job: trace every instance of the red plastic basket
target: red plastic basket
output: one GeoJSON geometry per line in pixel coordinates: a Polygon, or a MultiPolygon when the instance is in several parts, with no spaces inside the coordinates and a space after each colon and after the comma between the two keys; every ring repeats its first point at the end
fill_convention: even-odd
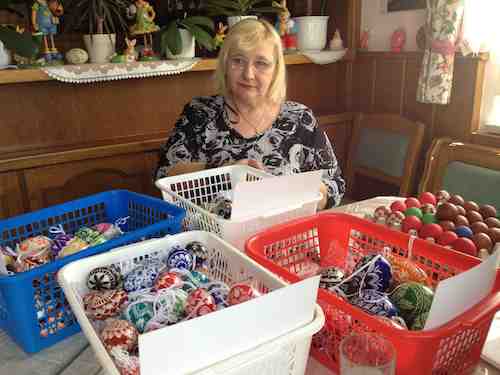
{"type": "MultiPolygon", "coordinates": [[[[289,282],[296,282],[300,280],[299,274],[313,262],[318,262],[322,266],[339,266],[344,268],[366,254],[379,253],[389,250],[394,254],[411,259],[427,272],[435,286],[442,280],[462,272],[479,264],[480,260],[410,236],[350,215],[337,213],[321,213],[272,227],[253,236],[246,243],[246,252],[251,258],[289,282]]],[[[334,294],[322,289],[318,293],[318,302],[325,312],[326,323],[323,329],[314,336],[311,351],[315,358],[334,371],[339,372],[339,344],[343,337],[353,331],[377,332],[390,340],[395,346],[397,353],[397,375],[453,375],[468,374],[478,364],[482,348],[495,312],[500,308],[500,278],[498,273],[492,293],[467,311],[439,328],[427,331],[408,331],[395,328],[341,299],[334,294]]]]}

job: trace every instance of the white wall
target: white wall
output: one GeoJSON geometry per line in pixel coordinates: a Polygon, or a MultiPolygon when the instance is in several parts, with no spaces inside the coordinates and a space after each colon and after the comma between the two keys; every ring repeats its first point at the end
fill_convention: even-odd
{"type": "Polygon", "coordinates": [[[361,30],[371,29],[369,44],[369,50],[374,51],[386,51],[390,50],[390,38],[394,30],[402,26],[406,31],[407,36],[404,51],[417,51],[416,40],[417,29],[425,23],[426,10],[417,10],[386,13],[383,10],[387,0],[362,0],[361,30]]]}

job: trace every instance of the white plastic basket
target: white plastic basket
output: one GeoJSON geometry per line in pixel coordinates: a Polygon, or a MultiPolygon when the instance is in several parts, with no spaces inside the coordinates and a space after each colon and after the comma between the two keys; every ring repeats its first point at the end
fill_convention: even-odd
{"type": "Polygon", "coordinates": [[[258,232],[271,226],[300,217],[314,214],[321,199],[321,194],[312,200],[303,202],[295,207],[284,207],[278,211],[274,210],[258,217],[250,217],[240,220],[225,219],[200,207],[200,204],[210,202],[220,191],[232,191],[237,182],[246,181],[253,181],[275,176],[254,168],[242,165],[236,165],[225,167],[215,168],[181,175],[163,178],[156,181],[156,186],[162,191],[163,199],[184,208],[186,212],[184,223],[186,230],[204,230],[214,233],[237,247],[240,251],[244,251],[244,244],[247,239],[258,232]]]}
{"type": "MultiPolygon", "coordinates": [[[[124,272],[131,269],[145,258],[157,255],[166,255],[171,248],[176,245],[184,246],[191,241],[200,241],[206,245],[210,254],[210,264],[208,273],[211,278],[231,284],[240,281],[252,280],[252,285],[261,291],[271,291],[288,285],[284,281],[249,258],[229,244],[210,233],[202,231],[192,231],[176,235],[126,246],[101,255],[87,258],[68,264],[59,271],[58,278],[74,313],[83,331],[90,343],[100,363],[109,375],[119,375],[119,371],[100,340],[95,326],[89,320],[84,311],[82,299],[88,291],[86,280],[89,272],[96,267],[114,264],[124,272]]],[[[216,337],[219,347],[206,347],[206,353],[191,357],[193,362],[201,361],[200,357],[218,358],[213,362],[201,364],[193,374],[202,375],[215,375],[219,374],[232,375],[301,375],[305,373],[312,335],[320,330],[324,323],[324,314],[316,303],[313,320],[299,327],[264,342],[246,343],[248,349],[225,358],[220,358],[216,355],[226,344],[224,338],[216,337]]],[[[145,335],[171,329],[177,326],[185,332],[185,327],[179,327],[196,320],[202,323],[204,319],[228,312],[239,317],[240,311],[230,307],[223,310],[152,332],[145,335]]],[[[206,336],[207,332],[197,331],[198,336],[206,336]]],[[[167,349],[162,351],[163,356],[169,357],[169,353],[167,349]]],[[[246,305],[250,301],[238,306],[246,305]]],[[[183,370],[176,373],[183,374],[183,370]]]]}

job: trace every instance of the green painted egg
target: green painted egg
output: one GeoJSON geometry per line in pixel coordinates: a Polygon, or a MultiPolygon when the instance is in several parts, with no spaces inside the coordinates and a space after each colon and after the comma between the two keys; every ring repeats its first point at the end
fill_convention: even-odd
{"type": "Polygon", "coordinates": [[[415,318],[412,325],[411,324],[410,330],[415,331],[423,330],[424,327],[429,314],[430,313],[426,312],[415,317],[415,318]]]}
{"type": "Polygon", "coordinates": [[[406,217],[411,216],[415,216],[422,220],[423,216],[421,209],[420,209],[416,207],[409,207],[411,208],[407,208],[404,213],[406,217]]]}
{"type": "Polygon", "coordinates": [[[427,314],[429,312],[433,299],[433,292],[430,288],[415,282],[406,282],[396,287],[390,295],[390,299],[398,309],[401,315],[407,324],[408,327],[412,327],[417,317],[423,314],[427,314]]]}
{"type": "Polygon", "coordinates": [[[438,221],[435,215],[436,214],[429,213],[425,213],[427,214],[423,214],[422,220],[424,224],[426,224],[437,223],[438,221]]]}

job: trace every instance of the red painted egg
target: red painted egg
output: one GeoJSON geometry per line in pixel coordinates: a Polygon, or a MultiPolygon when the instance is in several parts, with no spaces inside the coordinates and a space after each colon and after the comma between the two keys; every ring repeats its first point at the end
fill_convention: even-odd
{"type": "Polygon", "coordinates": [[[436,242],[440,245],[445,246],[451,247],[454,242],[458,239],[458,235],[454,232],[447,230],[449,231],[445,231],[438,237],[436,242]]]}
{"type": "Polygon", "coordinates": [[[429,192],[423,192],[419,197],[419,201],[423,204],[429,203],[428,204],[436,205],[437,201],[436,197],[433,193],[429,192]]]}
{"type": "Polygon", "coordinates": [[[406,233],[408,233],[412,235],[418,235],[418,232],[422,226],[422,221],[416,216],[408,216],[403,220],[402,225],[402,231],[406,233]]]}
{"type": "Polygon", "coordinates": [[[402,201],[396,200],[398,201],[394,201],[391,205],[390,208],[392,212],[398,211],[400,212],[404,212],[406,209],[407,208],[405,203],[402,201]]]}
{"type": "Polygon", "coordinates": [[[421,207],[421,203],[417,198],[413,197],[410,197],[405,200],[405,205],[406,203],[407,208],[410,208],[414,207],[419,208],[421,207]]]}
{"type": "Polygon", "coordinates": [[[472,240],[466,237],[459,237],[452,245],[453,249],[454,249],[460,252],[474,256],[478,256],[478,251],[476,246],[472,240]]]}
{"type": "Polygon", "coordinates": [[[429,223],[431,224],[424,224],[420,230],[419,232],[419,236],[424,239],[433,239],[433,240],[437,238],[443,233],[443,229],[440,225],[433,223],[429,223]]]}

